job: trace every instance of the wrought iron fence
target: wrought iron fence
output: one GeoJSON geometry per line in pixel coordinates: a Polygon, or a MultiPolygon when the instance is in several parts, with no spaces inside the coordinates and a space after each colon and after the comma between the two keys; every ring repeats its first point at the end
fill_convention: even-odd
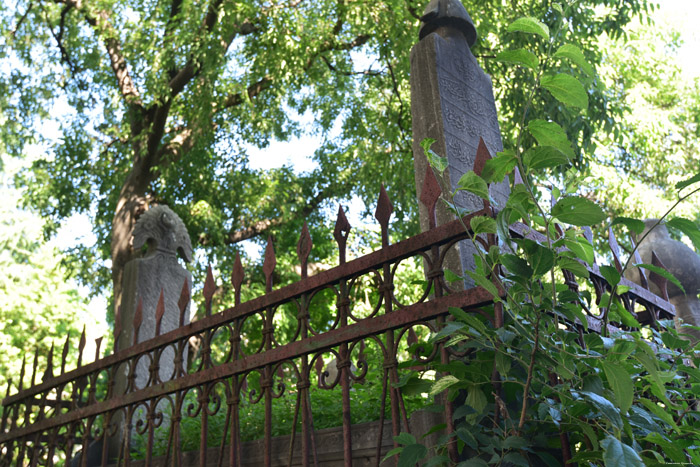
{"type": "MultiPolygon", "coordinates": [[[[65,371],[69,342],[63,347],[59,373],[54,375],[52,350],[40,383],[36,381],[39,370],[35,357],[29,387],[24,387],[25,367],[15,388],[8,384],[0,429],[0,465],[106,465],[118,458],[120,464],[171,465],[248,465],[243,444],[250,438],[249,428],[262,425],[261,440],[256,445],[262,466],[281,463],[307,465],[324,463],[319,454],[319,433],[314,428],[313,398],[319,389],[339,392],[338,416],[342,423],[342,449],[345,466],[353,465],[354,415],[351,405],[363,382],[378,393],[379,403],[372,463],[378,465],[386,448],[387,429],[394,435],[410,429],[410,408],[397,384],[405,366],[462,358],[466,355],[439,342],[432,346],[425,342],[428,335],[440,329],[448,318],[450,306],[481,314],[496,327],[503,321],[488,292],[482,288],[451,287],[444,275],[445,259],[459,242],[471,237],[464,227],[472,216],[495,216],[490,205],[464,219],[435,226],[435,206],[441,192],[430,170],[420,198],[432,217],[430,230],[392,245],[389,241],[390,199],[382,187],[375,216],[381,227],[382,248],[347,262],[346,244],[350,227],[341,207],[333,234],[338,245],[339,265],[309,278],[307,260],[313,245],[305,227],[297,246],[302,280],[275,290],[272,281],[277,259],[271,242],[266,247],[263,270],[266,280],[266,294],[241,304],[244,270],[238,257],[232,275],[236,306],[222,310],[212,310],[212,300],[216,287],[210,268],[203,289],[207,317],[100,359],[99,339],[94,363],[82,364],[85,335],[81,336],[77,369],[65,371]],[[402,262],[415,258],[425,266],[425,280],[409,304],[396,295],[397,273],[402,262]],[[288,424],[289,437],[282,456],[274,439],[278,422],[288,424]],[[326,320],[320,324],[314,320],[317,304],[328,304],[328,296],[334,303],[326,320]],[[285,420],[275,419],[273,408],[277,400],[290,400],[285,420]],[[187,454],[186,433],[193,434],[199,449],[196,460],[187,454]],[[141,387],[134,374],[143,361],[148,369],[148,381],[141,387]],[[244,423],[244,418],[257,409],[260,422],[244,423]],[[166,358],[172,374],[164,377],[160,369],[166,358]],[[121,375],[125,377],[124,388],[115,383],[121,375]],[[293,326],[280,327],[281,317],[293,326]]],[[[673,315],[673,306],[647,289],[622,279],[629,289],[623,296],[625,306],[644,325],[673,315]]],[[[595,265],[588,268],[598,301],[609,287],[595,265]]],[[[510,227],[512,235],[536,238],[539,234],[518,223],[510,227]]],[[[445,400],[445,432],[453,431],[452,403],[445,400]]],[[[137,330],[144,313],[154,313],[158,321],[162,315],[162,305],[155,310],[139,310],[134,324],[137,330]]],[[[600,318],[590,312],[588,330],[601,330],[600,318]]],[[[184,314],[190,292],[185,285],[179,307],[184,314]]],[[[494,234],[478,238],[487,247],[498,242],[494,234]]],[[[610,231],[610,246],[619,269],[617,245],[610,231]]],[[[574,276],[563,271],[571,289],[580,287],[574,276]]],[[[660,277],[651,277],[664,291],[665,285],[660,277]]]]}

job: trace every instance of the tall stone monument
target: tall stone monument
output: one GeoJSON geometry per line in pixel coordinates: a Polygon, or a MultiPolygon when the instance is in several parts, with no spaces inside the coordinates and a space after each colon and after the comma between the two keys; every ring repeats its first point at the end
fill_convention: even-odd
{"type": "MultiPolygon", "coordinates": [[[[478,64],[470,49],[476,41],[477,31],[470,17],[459,0],[432,0],[426,8],[419,34],[420,40],[411,51],[411,102],[414,140],[413,147],[416,182],[419,197],[428,163],[420,143],[427,137],[436,140],[431,149],[441,156],[447,157],[448,165],[445,177],[450,186],[444,186],[443,191],[455,189],[462,175],[473,170],[478,146],[481,138],[492,156],[503,149],[491,81],[478,64]]],[[[474,269],[473,246],[465,241],[459,245],[459,258],[448,258],[446,266],[453,270],[458,269],[460,261],[462,271],[474,269]]],[[[473,194],[461,192],[456,199],[457,206],[468,211],[475,211],[483,208],[482,200],[473,194]]],[[[496,208],[503,208],[509,194],[508,182],[491,185],[491,196],[496,208]]],[[[436,212],[438,225],[452,220],[454,216],[440,203],[436,212]]],[[[421,230],[429,229],[428,214],[425,207],[421,205],[421,230]]]]}
{"type": "MultiPolygon", "coordinates": [[[[117,349],[121,350],[154,337],[158,333],[163,334],[189,323],[189,303],[182,317],[179,304],[185,282],[189,291],[192,285],[192,274],[181,266],[178,260],[178,252],[187,263],[192,260],[192,248],[189,236],[182,220],[168,207],[164,205],[153,206],[141,216],[134,227],[133,235],[133,247],[137,250],[147,246],[145,257],[135,259],[126,264],[124,276],[122,307],[120,311],[121,332],[117,342],[117,349]],[[162,296],[162,317],[158,318],[158,307],[162,296]],[[157,330],[158,320],[160,318],[160,326],[157,330]]],[[[164,353],[161,357],[159,375],[162,382],[171,379],[174,366],[174,356],[164,353]]],[[[138,389],[143,388],[148,380],[148,368],[143,369],[140,361],[136,373],[135,384],[138,389]]]]}
{"type": "MultiPolygon", "coordinates": [[[[126,349],[136,344],[166,333],[189,323],[189,295],[192,285],[192,275],[178,262],[178,253],[188,263],[192,258],[192,248],[189,236],[182,220],[166,205],[158,205],[152,207],[139,218],[132,232],[134,249],[138,250],[147,247],[144,257],[135,259],[126,264],[124,276],[122,305],[114,330],[119,329],[115,346],[117,351],[126,349]]],[[[113,395],[117,397],[153,384],[150,374],[151,362],[146,356],[138,360],[132,375],[124,365],[118,369],[115,379],[113,395]]],[[[158,378],[161,383],[180,376],[178,370],[187,372],[187,349],[179,357],[170,346],[163,351],[158,362],[158,378]]],[[[130,441],[131,436],[123,436],[130,431],[121,412],[116,412],[114,422],[118,429],[109,444],[109,457],[115,459],[122,456],[130,441]]],[[[131,432],[137,420],[132,420],[131,432]]],[[[144,414],[135,414],[137,419],[144,414]]]]}

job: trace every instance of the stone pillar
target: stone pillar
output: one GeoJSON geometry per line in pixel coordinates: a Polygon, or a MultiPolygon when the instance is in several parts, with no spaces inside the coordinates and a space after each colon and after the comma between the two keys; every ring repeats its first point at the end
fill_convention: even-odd
{"type": "MultiPolygon", "coordinates": [[[[126,264],[124,275],[122,305],[115,328],[119,329],[115,343],[116,351],[123,350],[135,344],[154,338],[157,334],[158,306],[162,296],[162,315],[160,322],[159,334],[164,334],[189,323],[189,296],[192,286],[192,275],[178,262],[178,252],[187,263],[192,260],[192,248],[189,236],[182,220],[166,205],[151,206],[139,219],[132,232],[134,249],[138,250],[147,247],[144,257],[135,259],[126,264]],[[181,317],[180,300],[187,301],[181,317]],[[185,297],[182,291],[186,283],[187,288],[185,297]]],[[[143,357],[137,363],[134,375],[134,387],[129,390],[128,371],[124,366],[119,368],[115,380],[114,395],[118,397],[129,391],[142,389],[149,384],[149,371],[150,361],[143,357]]],[[[187,351],[177,359],[173,347],[168,347],[161,355],[159,362],[159,379],[164,382],[176,377],[179,369],[187,370],[187,351]]],[[[121,418],[116,422],[121,428],[110,444],[110,457],[118,457],[124,448],[123,444],[124,422],[121,418]]]]}
{"type": "MultiPolygon", "coordinates": [[[[654,228],[648,236],[638,246],[638,251],[643,263],[652,264],[652,252],[654,252],[669,272],[678,279],[685,290],[685,293],[669,282],[667,288],[669,300],[675,307],[676,315],[675,320],[676,328],[680,334],[685,334],[694,342],[698,342],[700,338],[700,330],[684,328],[683,323],[694,326],[700,326],[700,301],[697,296],[700,291],[700,257],[690,248],[681,242],[671,239],[665,225],[661,224],[654,228]]],[[[638,268],[630,268],[624,275],[639,285],[640,281],[638,268]]],[[[657,219],[645,219],[646,227],[640,238],[657,223],[657,219]]],[[[657,286],[650,281],[649,286],[650,290],[661,297],[662,293],[657,286]]]]}
{"type": "MultiPolygon", "coordinates": [[[[439,155],[447,158],[449,164],[445,175],[449,186],[443,186],[443,192],[454,191],[461,176],[473,169],[480,138],[484,140],[486,146],[492,156],[503,150],[496,109],[490,77],[484,73],[471,52],[470,47],[475,43],[477,34],[474,24],[459,0],[432,0],[426,8],[419,36],[420,40],[411,51],[411,103],[413,126],[413,147],[416,185],[419,198],[428,162],[420,145],[424,138],[436,139],[432,149],[439,155]]],[[[446,267],[457,272],[474,269],[473,246],[466,240],[459,245],[460,254],[447,259],[446,267]]],[[[509,194],[509,186],[507,182],[491,185],[491,194],[495,207],[503,209],[509,194]]],[[[456,200],[459,207],[471,211],[483,209],[482,200],[473,194],[461,192],[456,200]]],[[[455,217],[439,202],[436,216],[438,225],[451,221],[455,217]]],[[[428,228],[427,209],[419,203],[421,228],[424,232],[428,228]]],[[[466,285],[474,285],[469,278],[466,285]]]]}

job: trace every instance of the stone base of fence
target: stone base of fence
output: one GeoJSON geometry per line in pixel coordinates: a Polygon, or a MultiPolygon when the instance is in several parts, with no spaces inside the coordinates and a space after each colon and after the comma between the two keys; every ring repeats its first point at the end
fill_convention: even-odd
{"type": "MultiPolygon", "coordinates": [[[[380,428],[379,421],[352,425],[353,466],[376,466],[376,451],[380,428]]],[[[315,440],[318,465],[326,467],[344,466],[343,447],[343,426],[315,431],[315,440]]],[[[289,462],[289,446],[291,439],[290,435],[272,438],[272,467],[291,466],[302,465],[300,432],[296,434],[291,464],[289,462]]],[[[434,446],[440,434],[434,433],[421,439],[422,435],[429,432],[432,427],[444,422],[442,414],[421,410],[412,414],[409,423],[413,434],[425,445],[434,446]]],[[[264,466],[264,454],[263,439],[243,443],[241,457],[243,467],[264,466]]],[[[391,420],[386,420],[382,431],[380,461],[393,446],[391,420]]],[[[219,464],[219,447],[214,447],[207,450],[207,466],[228,466],[228,444],[224,450],[224,460],[219,464]]],[[[193,451],[182,453],[183,466],[198,466],[200,461],[200,451],[193,451]]],[[[155,467],[164,466],[165,458],[155,458],[151,464],[155,467]]],[[[133,461],[129,464],[133,467],[144,467],[145,461],[133,461]]],[[[109,467],[115,467],[114,463],[109,467]]]]}

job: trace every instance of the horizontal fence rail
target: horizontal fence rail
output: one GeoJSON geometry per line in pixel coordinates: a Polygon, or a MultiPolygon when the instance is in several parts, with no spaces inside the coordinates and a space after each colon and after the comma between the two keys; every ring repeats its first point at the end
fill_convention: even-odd
{"type": "MultiPolygon", "coordinates": [[[[0,465],[53,465],[58,461],[71,465],[107,465],[118,457],[123,466],[142,461],[145,465],[185,465],[186,433],[196,433],[197,465],[318,465],[323,462],[323,446],[319,446],[313,403],[320,391],[335,391],[337,419],[342,420],[341,449],[345,465],[352,465],[357,432],[353,430],[355,396],[373,388],[379,396],[375,444],[370,450],[373,465],[378,465],[387,449],[387,429],[395,436],[412,428],[410,403],[396,386],[407,365],[425,366],[434,361],[444,363],[467,356],[441,342],[429,345],[428,337],[443,327],[452,306],[480,314],[498,326],[492,295],[480,286],[464,290],[445,281],[446,261],[472,233],[464,228],[472,217],[497,214],[486,201],[482,210],[436,227],[434,209],[441,193],[432,171],[428,170],[420,200],[429,210],[430,230],[392,245],[389,241],[389,221],[393,210],[386,191],[382,187],[375,216],[381,226],[382,248],[346,262],[346,245],[350,226],[341,207],[333,233],[338,245],[339,265],[309,277],[307,263],[312,244],[305,226],[297,248],[302,280],[273,291],[272,277],[277,263],[272,243],[268,243],[264,258],[265,294],[242,304],[240,299],[244,270],[238,257],[232,275],[236,305],[213,314],[212,305],[216,285],[210,268],[203,289],[206,317],[83,365],[84,333],[78,347],[78,368],[65,372],[68,340],[63,350],[60,374],[54,375],[52,351],[41,382],[37,383],[38,365],[35,357],[29,388],[24,388],[24,365],[15,394],[8,385],[0,428],[0,465]],[[407,286],[400,277],[404,261],[425,266],[425,280],[402,295],[397,289],[407,286]],[[261,440],[258,464],[243,457],[250,427],[261,440]],[[279,423],[288,424],[289,439],[283,455],[273,454],[273,440],[279,423]],[[273,415],[286,399],[293,400],[285,416],[273,415]],[[147,370],[147,383],[136,381],[139,368],[147,370]],[[260,415],[254,424],[243,420],[259,408],[260,415]]],[[[655,325],[656,320],[672,318],[675,310],[668,300],[651,293],[643,271],[641,287],[623,278],[621,283],[630,289],[621,296],[625,308],[643,325],[655,325]]],[[[610,287],[596,265],[588,267],[597,304],[610,287]]],[[[541,234],[520,223],[510,226],[511,236],[541,239],[541,234]]],[[[591,311],[586,316],[588,331],[601,332],[601,316],[591,311]]],[[[447,434],[453,432],[452,403],[445,401],[444,421],[447,434]]],[[[616,267],[621,271],[616,239],[610,230],[609,242],[616,267]]],[[[495,234],[476,238],[486,247],[499,244],[495,234]]],[[[580,287],[573,274],[563,270],[567,285],[575,291],[580,287]]],[[[652,274],[649,279],[665,294],[664,280],[652,274]]],[[[184,310],[191,291],[184,287],[180,308],[184,310]]],[[[624,329],[618,322],[608,325],[611,331],[624,329]]],[[[141,310],[136,313],[155,313],[158,318],[158,310],[141,310]]],[[[566,324],[583,328],[580,320],[566,324]]],[[[590,229],[581,233],[591,242],[590,229]]]]}

